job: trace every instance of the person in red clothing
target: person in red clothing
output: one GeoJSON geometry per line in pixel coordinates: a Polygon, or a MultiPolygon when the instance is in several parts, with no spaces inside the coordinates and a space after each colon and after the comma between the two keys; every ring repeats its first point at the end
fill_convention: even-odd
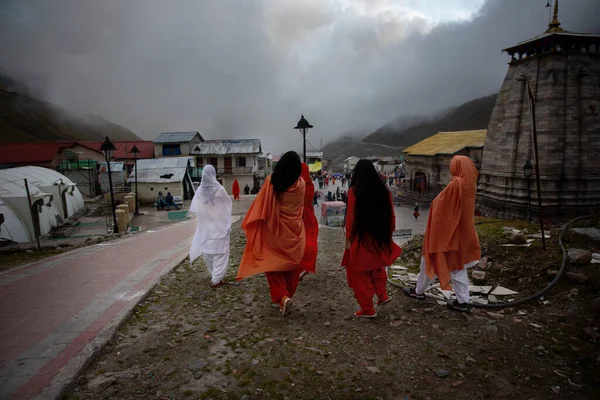
{"type": "Polygon", "coordinates": [[[310,176],[308,164],[302,163],[301,177],[302,177],[305,183],[303,219],[306,235],[306,243],[304,256],[300,266],[302,271],[300,275],[300,281],[308,273],[316,273],[316,262],[318,250],[318,222],[314,210],[313,201],[315,189],[314,188],[314,184],[310,176]]]}
{"type": "Polygon", "coordinates": [[[239,183],[237,179],[234,179],[234,181],[232,187],[232,193],[234,197],[234,200],[239,201],[240,199],[240,188],[239,183]]]}
{"type": "Polygon", "coordinates": [[[238,271],[237,280],[261,273],[265,273],[269,287],[272,301],[280,306],[281,313],[284,317],[290,312],[293,297],[297,289],[301,270],[300,265],[305,253],[306,236],[303,220],[305,181],[300,178],[301,170],[301,162],[297,153],[291,151],[284,154],[278,162],[272,175],[267,176],[263,187],[254,201],[242,223],[242,227],[247,237],[247,242],[238,271]]]}
{"type": "Polygon", "coordinates": [[[354,314],[358,317],[373,318],[377,316],[373,304],[373,296],[377,294],[377,305],[383,305],[391,300],[386,291],[387,275],[384,268],[394,262],[401,254],[401,248],[393,242],[392,235],[395,228],[395,216],[391,194],[379,176],[372,163],[363,159],[358,162],[352,174],[351,184],[348,194],[348,201],[346,213],[346,244],[342,264],[346,268],[348,284],[353,290],[361,309],[354,314]]]}

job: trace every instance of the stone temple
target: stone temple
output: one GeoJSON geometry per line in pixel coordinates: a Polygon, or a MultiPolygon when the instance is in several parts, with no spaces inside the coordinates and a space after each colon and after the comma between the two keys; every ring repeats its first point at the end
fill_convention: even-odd
{"type": "Polygon", "coordinates": [[[558,0],[554,4],[554,16],[546,32],[504,50],[511,56],[509,67],[489,123],[483,151],[478,194],[478,207],[484,214],[507,218],[524,218],[528,215],[538,215],[535,168],[527,179],[524,166],[535,166],[527,88],[528,83],[535,99],[535,120],[537,127],[537,136],[543,217],[560,218],[600,210],[600,36],[568,32],[561,28],[558,18],[558,0]]]}

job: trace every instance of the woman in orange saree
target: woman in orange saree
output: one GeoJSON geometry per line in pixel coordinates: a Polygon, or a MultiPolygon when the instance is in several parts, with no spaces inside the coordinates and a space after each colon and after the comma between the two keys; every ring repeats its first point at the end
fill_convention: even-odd
{"type": "Polygon", "coordinates": [[[304,205],[305,181],[300,178],[301,164],[299,156],[294,152],[287,152],[281,158],[272,174],[266,178],[262,188],[242,223],[242,227],[247,237],[247,242],[237,276],[238,280],[260,273],[265,273],[269,285],[272,301],[279,305],[283,316],[288,314],[292,305],[292,299],[298,286],[301,264],[305,251],[306,234],[302,218],[304,205]]]}

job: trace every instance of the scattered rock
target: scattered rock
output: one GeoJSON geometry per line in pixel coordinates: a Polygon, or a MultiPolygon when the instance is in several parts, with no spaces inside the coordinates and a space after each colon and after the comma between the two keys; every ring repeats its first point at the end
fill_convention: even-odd
{"type": "Polygon", "coordinates": [[[527,238],[524,233],[518,232],[520,233],[513,233],[510,237],[510,243],[520,245],[528,243],[527,242],[527,238]]]}
{"type": "Polygon", "coordinates": [[[600,229],[592,227],[589,227],[585,228],[574,228],[571,230],[581,235],[586,236],[592,239],[592,240],[599,241],[600,243],[600,229]]]}
{"type": "Polygon", "coordinates": [[[439,369],[436,371],[436,375],[441,378],[444,378],[450,375],[450,371],[449,371],[445,369],[439,369]]]}
{"type": "Polygon", "coordinates": [[[257,365],[259,362],[259,360],[255,359],[252,360],[252,365],[257,365]]]}
{"type": "Polygon", "coordinates": [[[380,373],[381,371],[376,367],[372,366],[368,366],[366,369],[370,372],[376,374],[380,373]]]}
{"type": "Polygon", "coordinates": [[[488,257],[484,257],[480,259],[478,266],[482,269],[486,269],[488,261],[488,257]]]}
{"type": "Polygon", "coordinates": [[[456,387],[462,385],[464,382],[461,380],[457,380],[459,381],[453,381],[451,384],[452,387],[456,387]]]}
{"type": "Polygon", "coordinates": [[[323,375],[324,373],[324,371],[316,371],[316,374],[319,375],[323,375]]]}
{"type": "Polygon", "coordinates": [[[34,251],[30,249],[26,250],[26,253],[33,253],[34,251]]]}
{"type": "Polygon", "coordinates": [[[457,368],[461,370],[465,370],[466,369],[466,365],[462,363],[458,363],[460,364],[457,364],[457,368]]]}
{"type": "Polygon", "coordinates": [[[397,327],[403,324],[403,321],[399,320],[395,320],[391,322],[390,321],[390,326],[395,327],[397,327]]]}
{"type": "Polygon", "coordinates": [[[116,373],[114,376],[119,379],[131,379],[135,378],[135,374],[128,372],[119,372],[121,373],[116,373]]]}
{"type": "Polygon", "coordinates": [[[328,321],[324,323],[324,326],[330,326],[331,324],[332,323],[328,321]]]}
{"type": "Polygon", "coordinates": [[[112,384],[116,382],[116,378],[112,377],[108,377],[100,376],[93,379],[88,383],[87,387],[91,389],[96,388],[103,385],[108,385],[112,384]]]}
{"type": "Polygon", "coordinates": [[[166,377],[173,375],[177,370],[177,368],[172,368],[170,369],[165,372],[165,376],[168,376],[166,377]]]}
{"type": "Polygon", "coordinates": [[[583,329],[583,333],[584,331],[591,339],[595,340],[600,338],[600,333],[593,328],[592,327],[588,327],[583,329]]]}
{"type": "Polygon", "coordinates": [[[504,315],[499,313],[487,312],[487,313],[491,318],[496,319],[503,319],[505,317],[504,315]]]}
{"type": "Polygon", "coordinates": [[[578,265],[587,265],[591,262],[592,258],[592,253],[586,250],[573,248],[569,248],[567,255],[568,260],[573,264],[578,265]]]}
{"type": "Polygon", "coordinates": [[[188,369],[193,372],[199,371],[206,367],[208,364],[207,362],[201,359],[198,359],[189,364],[188,369]]]}
{"type": "Polygon", "coordinates": [[[467,356],[465,360],[467,362],[475,363],[476,362],[475,359],[471,358],[473,357],[467,356]]]}
{"type": "Polygon", "coordinates": [[[483,328],[487,331],[491,333],[497,333],[498,331],[498,330],[497,326],[493,325],[487,325],[483,328]]]}
{"type": "Polygon", "coordinates": [[[565,278],[569,281],[582,284],[586,282],[588,278],[587,276],[581,273],[572,272],[568,272],[565,274],[565,278]]]}
{"type": "Polygon", "coordinates": [[[600,313],[600,297],[598,297],[591,301],[591,305],[593,310],[594,310],[598,313],[600,313]]]}
{"type": "Polygon", "coordinates": [[[480,281],[485,279],[486,273],[483,271],[472,271],[472,277],[474,280],[478,280],[480,281]]]}
{"type": "Polygon", "coordinates": [[[489,295],[488,298],[488,300],[490,304],[494,304],[498,303],[498,301],[496,297],[497,296],[491,295],[489,295]]]}

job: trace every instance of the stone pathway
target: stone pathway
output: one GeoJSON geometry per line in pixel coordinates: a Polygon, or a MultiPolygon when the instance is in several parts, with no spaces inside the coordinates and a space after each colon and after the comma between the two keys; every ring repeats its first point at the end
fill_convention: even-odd
{"type": "Polygon", "coordinates": [[[196,221],[192,220],[171,225],[155,231],[138,234],[117,241],[102,243],[70,252],[0,274],[0,386],[0,399],[54,398],[87,361],[91,355],[103,345],[135,305],[159,279],[187,256],[196,221]]]}

